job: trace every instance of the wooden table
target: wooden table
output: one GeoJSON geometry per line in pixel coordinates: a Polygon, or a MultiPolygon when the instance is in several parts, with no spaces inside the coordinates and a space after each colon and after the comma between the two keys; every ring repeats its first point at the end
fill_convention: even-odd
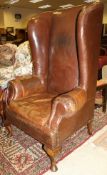
{"type": "Polygon", "coordinates": [[[101,79],[97,81],[97,90],[102,90],[102,99],[103,97],[102,102],[102,111],[105,112],[106,112],[107,96],[107,79],[101,79]]]}

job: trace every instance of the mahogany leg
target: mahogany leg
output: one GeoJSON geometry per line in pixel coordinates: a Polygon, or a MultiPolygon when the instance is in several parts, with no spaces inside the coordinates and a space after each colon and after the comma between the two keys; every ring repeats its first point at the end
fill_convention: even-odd
{"type": "Polygon", "coordinates": [[[44,149],[49,157],[51,161],[51,168],[50,169],[54,172],[56,172],[58,169],[56,165],[56,163],[55,158],[57,154],[61,151],[61,147],[59,147],[53,150],[45,146],[44,145],[44,149]]]}
{"type": "Polygon", "coordinates": [[[91,119],[87,124],[87,127],[89,135],[92,135],[93,134],[92,121],[91,119]]]}
{"type": "Polygon", "coordinates": [[[10,137],[14,134],[12,134],[12,130],[11,123],[8,121],[4,121],[4,126],[6,129],[8,133],[8,137],[9,135],[10,137]]]}
{"type": "Polygon", "coordinates": [[[10,126],[6,126],[6,130],[8,131],[8,136],[10,136],[11,138],[12,134],[12,129],[11,124],[10,126]]]}
{"type": "Polygon", "coordinates": [[[102,79],[102,68],[98,70],[98,80],[102,79]]]}

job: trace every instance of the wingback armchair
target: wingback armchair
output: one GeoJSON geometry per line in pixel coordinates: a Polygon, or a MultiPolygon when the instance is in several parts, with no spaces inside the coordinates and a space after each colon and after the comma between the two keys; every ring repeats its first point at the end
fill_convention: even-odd
{"type": "Polygon", "coordinates": [[[11,131],[11,123],[13,124],[28,134],[36,139],[44,145],[44,149],[50,157],[51,163],[51,170],[56,172],[57,168],[55,158],[57,154],[61,151],[61,146],[64,140],[76,131],[85,125],[87,125],[89,134],[93,133],[91,125],[94,113],[94,107],[96,87],[98,60],[101,28],[103,9],[103,3],[95,3],[87,6],[79,6],[64,10],[60,10],[52,12],[44,12],[31,19],[28,24],[28,36],[30,44],[33,64],[33,75],[29,77],[27,76],[23,78],[18,78],[9,82],[8,87],[4,94],[4,104],[5,125],[8,130],[11,131]]]}

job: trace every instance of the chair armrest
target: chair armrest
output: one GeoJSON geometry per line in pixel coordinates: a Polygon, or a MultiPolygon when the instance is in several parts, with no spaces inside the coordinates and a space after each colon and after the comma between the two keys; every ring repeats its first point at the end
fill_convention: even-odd
{"type": "Polygon", "coordinates": [[[51,128],[57,128],[64,117],[65,118],[70,118],[72,115],[73,114],[79,110],[83,107],[87,99],[87,96],[86,91],[80,88],[75,88],[75,89],[69,92],[59,96],[55,98],[54,102],[53,100],[52,108],[52,112],[48,121],[48,126],[51,128]]]}
{"type": "Polygon", "coordinates": [[[45,86],[38,77],[34,76],[30,75],[32,76],[25,76],[17,77],[16,79],[9,82],[8,85],[7,90],[8,88],[8,99],[10,102],[10,99],[15,99],[13,100],[18,99],[24,97],[26,97],[35,93],[44,92],[45,90],[45,86]]]}

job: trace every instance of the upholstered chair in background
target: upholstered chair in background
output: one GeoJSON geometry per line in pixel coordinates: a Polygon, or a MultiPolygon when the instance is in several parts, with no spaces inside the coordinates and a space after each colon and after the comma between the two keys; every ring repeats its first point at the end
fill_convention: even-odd
{"type": "Polygon", "coordinates": [[[94,114],[94,107],[97,75],[99,50],[101,29],[103,10],[103,3],[95,3],[87,6],[79,6],[68,9],[51,12],[45,12],[36,16],[37,17],[31,19],[28,24],[28,34],[31,50],[33,66],[33,76],[22,78],[18,78],[9,82],[8,87],[4,94],[5,110],[4,108],[5,119],[5,125],[10,132],[11,130],[11,123],[39,141],[44,145],[44,148],[51,160],[51,171],[56,171],[57,170],[55,158],[57,154],[61,151],[61,146],[64,140],[85,125],[87,125],[89,134],[92,134],[92,121],[94,114]]]}
{"type": "Polygon", "coordinates": [[[2,45],[0,45],[0,89],[3,89],[7,87],[7,84],[10,80],[15,79],[16,76],[20,76],[30,74],[28,75],[32,74],[32,66],[30,50],[29,43],[28,41],[21,43],[18,47],[14,44],[9,43],[2,45]]]}
{"type": "Polygon", "coordinates": [[[3,110],[2,101],[2,97],[4,89],[6,88],[9,81],[16,78],[18,76],[27,75],[31,75],[32,73],[32,64],[30,51],[29,42],[27,41],[25,42],[20,44],[18,47],[14,44],[9,43],[1,45],[0,46],[0,115],[2,118],[2,108],[3,110]]]}

